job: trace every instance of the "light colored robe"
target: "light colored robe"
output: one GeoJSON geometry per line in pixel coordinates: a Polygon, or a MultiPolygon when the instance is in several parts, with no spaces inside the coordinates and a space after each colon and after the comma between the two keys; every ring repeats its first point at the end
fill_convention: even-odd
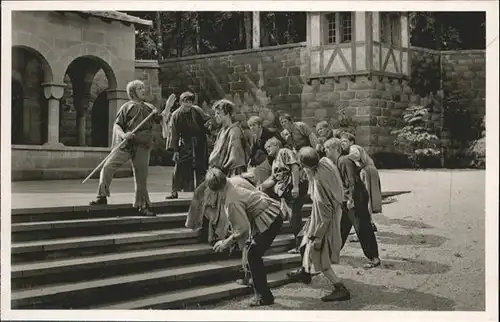
{"type": "Polygon", "coordinates": [[[229,174],[236,169],[247,166],[250,152],[250,146],[245,146],[248,142],[245,134],[237,122],[235,122],[226,128],[222,128],[219,132],[212,152],[209,157],[209,166],[217,167],[227,174],[229,174]]]}
{"type": "Polygon", "coordinates": [[[301,247],[305,247],[303,262],[303,266],[308,273],[317,273],[328,269],[331,265],[339,262],[340,254],[342,243],[340,225],[342,214],[342,203],[344,194],[341,176],[335,164],[325,157],[320,160],[317,168],[309,179],[311,198],[313,202],[311,214],[308,221],[302,230],[303,236],[301,247]],[[320,249],[315,249],[314,245],[310,239],[313,236],[322,240],[320,249]]]}
{"type": "Polygon", "coordinates": [[[349,152],[348,158],[355,162],[356,166],[360,169],[360,177],[367,190],[369,198],[369,209],[370,213],[378,213],[382,212],[382,197],[380,179],[378,171],[372,159],[361,146],[357,145],[351,145],[349,152]]]}

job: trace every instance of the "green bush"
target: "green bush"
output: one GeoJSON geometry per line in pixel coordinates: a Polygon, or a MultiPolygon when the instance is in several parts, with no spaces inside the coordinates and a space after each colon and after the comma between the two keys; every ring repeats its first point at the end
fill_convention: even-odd
{"type": "Polygon", "coordinates": [[[473,142],[470,146],[468,150],[468,154],[469,154],[471,158],[469,166],[476,168],[485,169],[486,153],[486,143],[485,118],[484,116],[481,125],[481,137],[473,142]]]}
{"type": "Polygon", "coordinates": [[[436,147],[436,143],[439,140],[437,136],[431,132],[426,123],[428,113],[428,109],[423,106],[412,106],[407,108],[403,114],[404,126],[400,129],[394,130],[390,133],[397,136],[394,144],[402,149],[412,164],[414,168],[421,168],[430,167],[436,163],[432,160],[438,159],[440,152],[436,147]]]}

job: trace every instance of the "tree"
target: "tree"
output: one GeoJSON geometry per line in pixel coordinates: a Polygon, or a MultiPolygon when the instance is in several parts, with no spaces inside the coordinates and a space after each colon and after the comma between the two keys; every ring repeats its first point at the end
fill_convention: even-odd
{"type": "Polygon", "coordinates": [[[414,106],[407,108],[403,114],[403,118],[405,125],[400,129],[392,131],[391,134],[397,135],[396,139],[394,142],[395,145],[402,147],[409,159],[413,164],[414,168],[420,167],[424,167],[426,159],[438,156],[440,155],[440,151],[436,148],[436,142],[438,141],[438,137],[429,130],[426,123],[426,117],[428,114],[428,109],[424,106],[414,106]]]}
{"type": "Polygon", "coordinates": [[[409,18],[410,38],[410,43],[414,46],[440,50],[471,49],[484,49],[486,44],[485,16],[485,12],[410,12],[409,18]]]}

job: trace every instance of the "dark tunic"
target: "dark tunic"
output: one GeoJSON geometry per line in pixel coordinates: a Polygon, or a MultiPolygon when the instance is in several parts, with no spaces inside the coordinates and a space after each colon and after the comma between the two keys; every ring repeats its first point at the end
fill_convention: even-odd
{"type": "Polygon", "coordinates": [[[346,156],[342,156],[337,160],[337,164],[344,186],[344,201],[342,212],[341,227],[342,246],[344,245],[351,229],[353,225],[360,241],[361,246],[366,257],[371,260],[379,257],[378,248],[378,244],[370,222],[370,217],[368,207],[368,193],[359,175],[359,170],[353,161],[346,156]],[[354,202],[354,209],[348,209],[345,203],[350,197],[354,202]]]}
{"type": "Polygon", "coordinates": [[[197,180],[197,186],[203,181],[208,165],[208,154],[207,137],[208,131],[205,124],[209,117],[197,106],[186,104],[177,109],[172,115],[171,124],[171,137],[169,149],[179,153],[179,160],[177,161],[173,177],[173,191],[194,191],[193,172],[195,169],[197,180]],[[193,158],[193,151],[194,153],[194,161],[193,158]]]}
{"type": "Polygon", "coordinates": [[[275,137],[281,141],[283,145],[286,143],[280,134],[276,131],[263,127],[260,137],[256,139],[252,147],[250,158],[250,166],[255,167],[265,161],[267,156],[267,153],[265,149],[265,143],[271,138],[275,137]]]}

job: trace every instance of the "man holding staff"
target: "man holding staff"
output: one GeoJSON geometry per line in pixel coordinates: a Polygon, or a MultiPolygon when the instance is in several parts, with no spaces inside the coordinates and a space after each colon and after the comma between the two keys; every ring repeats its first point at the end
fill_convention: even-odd
{"type": "MultiPolygon", "coordinates": [[[[153,105],[145,102],[146,91],[144,83],[139,80],[135,80],[128,83],[126,89],[130,101],[121,106],[117,114],[113,129],[112,148],[111,154],[106,160],[100,173],[100,177],[96,200],[91,202],[90,205],[94,205],[107,204],[107,199],[110,195],[110,187],[113,176],[116,170],[129,160],[132,162],[135,184],[135,200],[133,206],[137,209],[140,214],[147,216],[155,216],[155,214],[151,209],[151,203],[147,187],[147,180],[150,154],[152,146],[153,134],[153,127],[154,123],[158,123],[160,119],[159,112],[153,105]]],[[[169,99],[167,104],[173,104],[174,100],[169,99]]]]}

